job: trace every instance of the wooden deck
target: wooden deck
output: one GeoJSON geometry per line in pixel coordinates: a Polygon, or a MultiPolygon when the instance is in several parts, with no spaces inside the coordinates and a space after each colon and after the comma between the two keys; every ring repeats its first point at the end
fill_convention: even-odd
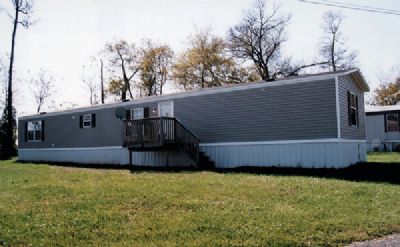
{"type": "Polygon", "coordinates": [[[159,117],[155,118],[150,118],[134,120],[125,120],[124,122],[123,145],[131,151],[147,151],[170,150],[174,150],[183,152],[187,154],[198,164],[199,158],[199,144],[200,140],[176,119],[168,117],[159,117]]]}

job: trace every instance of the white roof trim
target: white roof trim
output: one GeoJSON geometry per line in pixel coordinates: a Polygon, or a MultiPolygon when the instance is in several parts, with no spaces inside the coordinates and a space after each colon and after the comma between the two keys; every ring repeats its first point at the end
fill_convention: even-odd
{"type": "Polygon", "coordinates": [[[368,113],[388,112],[391,111],[399,111],[400,109],[400,105],[396,105],[382,106],[368,106],[368,104],[365,108],[365,112],[368,113]]]}
{"type": "MultiPolygon", "coordinates": [[[[345,71],[344,75],[358,75],[358,76],[360,80],[361,85],[359,85],[364,91],[365,92],[369,92],[370,90],[370,88],[364,77],[359,69],[357,68],[358,69],[354,69],[347,71],[345,71]]],[[[356,80],[357,82],[357,79],[356,80]]]]}
{"type": "Polygon", "coordinates": [[[341,71],[336,73],[320,74],[305,76],[294,77],[290,78],[286,78],[274,81],[263,81],[256,83],[243,84],[226,86],[222,87],[202,89],[188,92],[183,92],[172,94],[157,96],[153,96],[145,98],[137,99],[132,101],[108,104],[107,105],[91,106],[83,108],[74,109],[56,112],[52,112],[40,115],[21,116],[19,119],[21,120],[33,118],[44,118],[50,116],[85,112],[103,109],[107,109],[111,108],[133,106],[137,104],[155,102],[170,100],[181,98],[228,92],[245,90],[252,89],[287,85],[299,83],[303,83],[320,80],[333,79],[338,76],[348,75],[356,72],[360,74],[362,73],[357,69],[346,71],[341,71]]]}

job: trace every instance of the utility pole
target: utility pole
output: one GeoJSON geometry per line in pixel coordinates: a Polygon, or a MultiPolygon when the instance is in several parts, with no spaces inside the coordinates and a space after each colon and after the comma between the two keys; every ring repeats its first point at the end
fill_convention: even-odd
{"type": "Polygon", "coordinates": [[[101,103],[104,104],[104,84],[103,69],[103,63],[102,59],[100,59],[101,67],[101,103]]]}

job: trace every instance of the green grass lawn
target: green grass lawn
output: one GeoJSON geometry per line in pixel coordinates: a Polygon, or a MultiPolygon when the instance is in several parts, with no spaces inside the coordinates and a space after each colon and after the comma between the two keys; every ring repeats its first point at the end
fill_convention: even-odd
{"type": "Polygon", "coordinates": [[[400,153],[396,152],[372,152],[368,154],[368,161],[371,162],[390,163],[400,163],[400,153]]]}
{"type": "Polygon", "coordinates": [[[394,183],[360,182],[304,176],[262,175],[241,173],[193,172],[141,172],[131,173],[126,170],[113,170],[91,169],[15,163],[12,161],[0,162],[0,245],[24,246],[28,245],[37,246],[192,246],[341,246],[356,240],[368,239],[400,231],[400,186],[394,183]]]}

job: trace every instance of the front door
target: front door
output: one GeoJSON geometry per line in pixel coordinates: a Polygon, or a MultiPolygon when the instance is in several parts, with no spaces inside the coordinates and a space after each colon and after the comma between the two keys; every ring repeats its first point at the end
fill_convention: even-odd
{"type": "MultiPolygon", "coordinates": [[[[158,113],[159,117],[174,117],[174,106],[173,101],[166,101],[162,102],[158,102],[158,113]]],[[[161,126],[164,134],[164,140],[169,141],[173,141],[174,137],[174,125],[170,122],[175,120],[168,119],[164,119],[163,121],[163,125],[161,126]]]]}

